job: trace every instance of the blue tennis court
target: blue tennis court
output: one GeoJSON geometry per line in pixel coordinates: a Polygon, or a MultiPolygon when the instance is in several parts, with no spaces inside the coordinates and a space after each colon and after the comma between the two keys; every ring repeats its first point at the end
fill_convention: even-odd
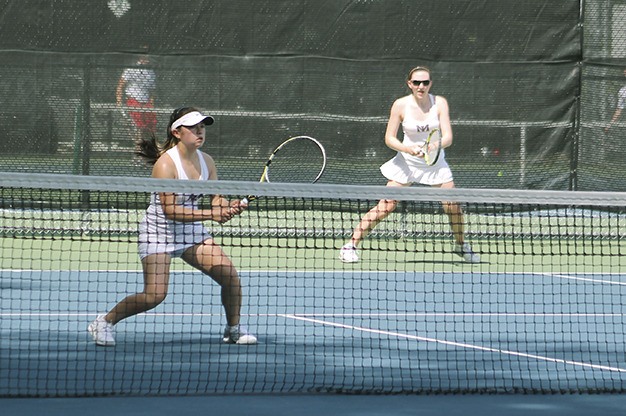
{"type": "MultiPolygon", "coordinates": [[[[236,265],[244,287],[242,321],[259,340],[257,345],[226,345],[222,339],[225,319],[219,286],[210,278],[174,259],[166,301],[155,309],[119,322],[115,327],[116,347],[97,347],[86,330],[89,323],[126,296],[142,290],[143,279],[137,255],[137,225],[152,186],[82,183],[67,189],[31,190],[28,182],[5,192],[11,204],[2,211],[0,282],[0,395],[12,406],[46,410],[103,407],[103,411],[162,412],[173,407],[178,414],[191,409],[229,409],[229,414],[280,414],[282,404],[288,412],[374,414],[414,414],[416,408],[442,410],[446,414],[493,413],[524,414],[541,411],[571,415],[591,407],[609,414],[622,403],[618,394],[598,404],[590,394],[626,392],[625,320],[624,203],[622,196],[527,193],[513,196],[473,190],[449,196],[465,201],[466,236],[482,259],[480,263],[467,262],[453,251],[450,226],[439,201],[448,197],[415,189],[385,190],[390,198],[408,198],[406,208],[392,215],[359,248],[359,263],[343,263],[337,255],[363,212],[372,205],[344,187],[323,186],[263,197],[240,218],[210,228],[214,238],[236,265]],[[39,209],[42,199],[51,199],[52,209],[39,209]]],[[[274,188],[240,189],[238,184],[216,183],[214,192],[190,183],[176,185],[175,192],[260,195],[274,188]]]]}
{"type": "Polygon", "coordinates": [[[95,416],[104,416],[115,414],[139,416],[176,414],[182,416],[205,414],[227,414],[235,416],[253,415],[266,416],[287,416],[296,413],[303,416],[316,416],[321,414],[355,416],[373,416],[392,415],[409,416],[420,414],[439,416],[478,416],[494,414],[513,416],[539,415],[544,416],[585,416],[591,414],[611,416],[623,415],[626,407],[626,396],[622,395],[413,395],[321,395],[279,394],[275,395],[235,395],[168,397],[127,397],[81,398],[13,399],[0,399],[3,413],[8,415],[33,416],[42,414],[60,416],[89,414],[95,416]]]}
{"type": "Polygon", "coordinates": [[[626,275],[471,272],[467,273],[422,273],[349,270],[311,271],[242,271],[246,298],[243,321],[257,334],[260,344],[251,347],[224,345],[220,337],[224,322],[217,285],[198,272],[180,271],[172,277],[170,297],[155,310],[116,325],[118,345],[113,348],[96,347],[85,330],[89,321],[127,294],[140,289],[141,274],[135,271],[34,271],[4,270],[0,281],[3,297],[0,325],[1,370],[0,391],[2,396],[47,396],[187,394],[336,392],[341,393],[486,392],[515,393],[546,389],[555,392],[623,390],[626,379],[626,358],[620,345],[624,345],[622,301],[626,283],[626,275]]]}

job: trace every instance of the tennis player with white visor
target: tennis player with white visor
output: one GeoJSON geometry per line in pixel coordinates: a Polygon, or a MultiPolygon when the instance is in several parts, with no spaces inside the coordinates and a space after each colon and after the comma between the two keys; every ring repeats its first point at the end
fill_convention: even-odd
{"type": "MultiPolygon", "coordinates": [[[[226,317],[226,324],[223,334],[223,342],[230,344],[256,344],[258,339],[240,324],[242,297],[242,285],[237,270],[228,256],[215,241],[204,225],[204,221],[226,222],[243,212],[245,207],[238,198],[229,200],[219,195],[203,195],[163,192],[153,192],[146,213],[139,225],[139,256],[142,262],[144,286],[141,292],[127,296],[107,313],[99,316],[87,327],[97,346],[112,346],[116,344],[114,325],[123,320],[157,307],[167,296],[170,277],[170,266],[173,258],[178,257],[216,282],[221,287],[221,299],[226,317]],[[210,200],[202,204],[198,201],[203,198],[210,200]]],[[[167,129],[167,140],[161,145],[154,137],[142,139],[138,154],[153,166],[152,177],[159,179],[194,180],[204,181],[217,179],[216,164],[210,155],[200,150],[206,139],[206,126],[214,123],[213,117],[203,114],[193,107],[183,107],[172,111],[167,129]]],[[[198,331],[203,329],[194,324],[188,331],[198,331]]],[[[199,277],[187,276],[192,280],[199,277]]]]}

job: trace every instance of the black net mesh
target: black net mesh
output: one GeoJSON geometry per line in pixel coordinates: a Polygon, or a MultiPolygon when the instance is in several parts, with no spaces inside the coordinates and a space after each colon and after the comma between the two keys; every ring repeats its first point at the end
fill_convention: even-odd
{"type": "MultiPolygon", "coordinates": [[[[139,178],[7,174],[0,182],[0,396],[191,395],[195,394],[340,392],[369,394],[428,393],[569,393],[625,392],[626,388],[625,341],[626,199],[623,193],[547,191],[451,190],[334,185],[297,185],[218,181],[161,181],[139,178]],[[226,321],[218,283],[180,260],[153,259],[163,267],[170,263],[167,297],[155,308],[118,322],[108,335],[102,328],[88,335],[88,325],[127,296],[143,290],[143,270],[137,255],[138,245],[150,240],[141,229],[151,192],[176,192],[195,195],[259,196],[244,213],[223,224],[209,221],[204,225],[235,266],[243,288],[241,321],[258,339],[257,345],[231,345],[221,339],[226,321]],[[378,225],[358,249],[359,262],[342,263],[339,253],[361,218],[380,198],[398,199],[403,206],[378,225]],[[468,262],[466,248],[461,256],[440,200],[460,202],[464,211],[465,239],[481,263],[468,262]]],[[[191,233],[177,241],[194,241],[191,233]]],[[[167,238],[163,232],[154,242],[167,238]]]]}

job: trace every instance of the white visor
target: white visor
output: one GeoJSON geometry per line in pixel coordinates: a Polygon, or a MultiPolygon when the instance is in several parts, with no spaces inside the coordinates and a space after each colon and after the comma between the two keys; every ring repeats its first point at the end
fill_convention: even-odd
{"type": "Polygon", "coordinates": [[[171,130],[176,129],[181,126],[188,126],[186,127],[194,126],[204,121],[204,125],[210,125],[214,123],[214,118],[210,116],[204,115],[198,111],[194,111],[186,114],[173,122],[171,126],[171,130]]]}

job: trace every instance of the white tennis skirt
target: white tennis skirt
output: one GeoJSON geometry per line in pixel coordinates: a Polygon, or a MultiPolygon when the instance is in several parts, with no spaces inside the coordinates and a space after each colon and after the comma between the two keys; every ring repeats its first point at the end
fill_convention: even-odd
{"type": "Polygon", "coordinates": [[[212,236],[200,222],[178,223],[173,226],[171,225],[157,224],[152,221],[147,221],[145,217],[139,224],[139,242],[138,246],[139,256],[142,259],[153,254],[165,253],[169,254],[173,257],[180,257],[189,248],[212,238],[212,236]]]}
{"type": "Polygon", "coordinates": [[[425,185],[439,185],[453,181],[453,176],[449,166],[442,154],[435,165],[429,166],[422,161],[419,163],[407,163],[407,159],[402,154],[398,153],[395,157],[383,164],[380,168],[381,172],[388,180],[392,180],[398,183],[408,185],[408,184],[417,183],[425,185]]]}

